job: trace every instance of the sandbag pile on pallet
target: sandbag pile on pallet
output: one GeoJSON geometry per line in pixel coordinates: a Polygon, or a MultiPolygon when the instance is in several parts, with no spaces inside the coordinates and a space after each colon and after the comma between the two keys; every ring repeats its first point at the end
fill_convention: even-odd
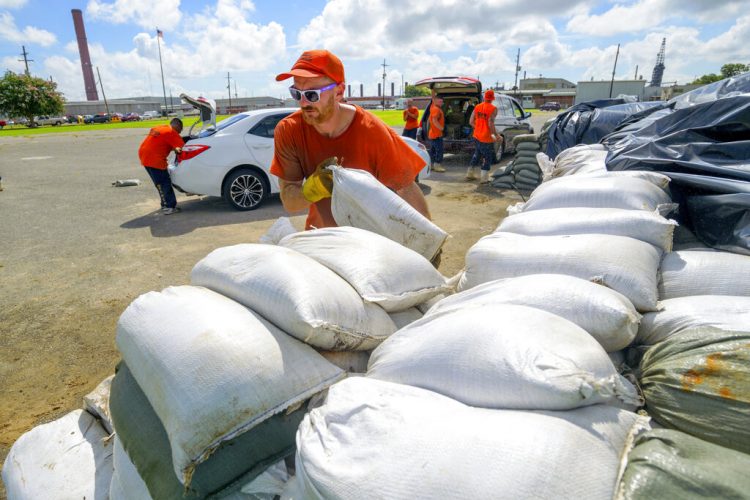
{"type": "Polygon", "coordinates": [[[517,153],[513,161],[508,164],[505,168],[499,169],[493,173],[492,185],[497,188],[502,189],[513,189],[526,192],[529,192],[538,186],[542,179],[542,174],[536,156],[540,151],[540,147],[537,136],[533,134],[524,134],[513,137],[513,143],[517,153]]]}

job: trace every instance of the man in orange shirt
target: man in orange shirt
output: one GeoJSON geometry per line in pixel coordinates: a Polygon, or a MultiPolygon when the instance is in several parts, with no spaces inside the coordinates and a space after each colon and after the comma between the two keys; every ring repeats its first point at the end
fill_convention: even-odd
{"type": "Polygon", "coordinates": [[[160,196],[162,213],[168,215],[181,211],[176,206],[176,198],[167,168],[167,157],[173,151],[180,154],[184,142],[180,135],[184,125],[180,119],[174,117],[169,124],[151,128],[141,145],[138,152],[141,163],[145,168],[157,189],[160,196]]]}
{"type": "Polygon", "coordinates": [[[428,138],[430,141],[430,146],[429,153],[433,164],[432,171],[439,172],[445,172],[446,170],[441,164],[443,160],[443,138],[445,122],[445,118],[442,109],[443,100],[440,96],[434,95],[433,96],[429,112],[429,127],[428,138]]]}
{"type": "Polygon", "coordinates": [[[403,119],[405,123],[404,129],[402,135],[410,138],[416,140],[417,130],[419,126],[418,118],[419,118],[419,109],[414,105],[412,100],[407,101],[407,102],[407,107],[403,113],[403,119]]]}
{"type": "Polygon", "coordinates": [[[475,151],[470,161],[470,165],[467,171],[466,180],[472,180],[477,179],[473,169],[482,161],[480,183],[484,184],[489,182],[489,173],[494,155],[494,144],[498,139],[495,128],[495,120],[497,113],[497,109],[492,103],[495,97],[493,89],[488,89],[484,94],[484,101],[475,107],[470,118],[469,124],[474,128],[473,135],[475,146],[475,151]]]}
{"type": "Polygon", "coordinates": [[[290,87],[290,95],[300,103],[300,109],[281,121],[275,129],[274,138],[275,149],[270,171],[280,179],[280,193],[283,206],[289,212],[309,210],[305,229],[336,226],[331,210],[332,175],[330,171],[315,167],[331,157],[337,157],[344,167],[362,169],[369,172],[426,217],[430,218],[427,203],[421,190],[414,180],[425,162],[389,127],[373,115],[356,106],[343,103],[345,84],[344,68],[338,57],[326,50],[311,50],[303,53],[289,72],[280,74],[276,78],[277,82],[294,77],[294,85],[290,87]]]}

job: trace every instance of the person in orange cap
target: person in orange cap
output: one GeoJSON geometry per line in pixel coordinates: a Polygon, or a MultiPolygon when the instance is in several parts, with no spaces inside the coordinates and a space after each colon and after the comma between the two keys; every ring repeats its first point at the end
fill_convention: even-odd
{"type": "Polygon", "coordinates": [[[343,167],[362,169],[372,173],[379,181],[392,190],[423,215],[430,219],[427,203],[415,179],[425,162],[389,127],[373,115],[359,107],[344,103],[345,77],[343,64],[338,57],[326,50],[310,50],[303,53],[288,72],[279,74],[275,80],[295,79],[289,90],[291,95],[300,104],[300,109],[287,117],[277,125],[274,135],[275,149],[270,171],[279,178],[281,202],[288,213],[309,210],[305,229],[337,226],[331,211],[332,173],[322,167],[335,156],[343,167]]]}
{"type": "Polygon", "coordinates": [[[481,175],[480,184],[489,183],[489,173],[494,155],[494,143],[498,141],[498,137],[495,127],[495,120],[497,113],[497,109],[492,103],[495,97],[494,91],[491,88],[484,92],[484,101],[475,107],[469,121],[470,126],[473,127],[473,137],[475,144],[475,150],[470,162],[466,177],[467,180],[475,180],[476,176],[473,170],[478,166],[481,160],[481,175]]]}

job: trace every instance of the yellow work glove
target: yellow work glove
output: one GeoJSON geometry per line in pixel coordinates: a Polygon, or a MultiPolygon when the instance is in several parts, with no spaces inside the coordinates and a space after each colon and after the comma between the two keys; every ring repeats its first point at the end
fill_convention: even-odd
{"type": "Polygon", "coordinates": [[[325,160],[319,164],[314,172],[307,178],[302,186],[302,195],[309,202],[313,203],[332,196],[333,182],[333,172],[325,167],[333,165],[337,165],[338,161],[336,157],[332,157],[325,160]]]}

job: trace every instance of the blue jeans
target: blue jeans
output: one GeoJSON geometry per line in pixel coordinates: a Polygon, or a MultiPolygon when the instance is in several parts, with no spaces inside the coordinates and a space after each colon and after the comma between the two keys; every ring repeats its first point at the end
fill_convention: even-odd
{"type": "Polygon", "coordinates": [[[404,129],[402,135],[402,136],[407,137],[408,137],[415,140],[417,139],[416,134],[417,136],[417,128],[412,128],[414,129],[404,129]]]}
{"type": "Polygon", "coordinates": [[[443,159],[443,139],[444,138],[440,137],[435,139],[431,139],[430,142],[429,154],[431,159],[433,163],[442,163],[443,159]]]}
{"type": "Polygon", "coordinates": [[[161,208],[175,208],[177,203],[175,193],[172,186],[171,179],[167,170],[158,169],[150,167],[144,167],[151,178],[160,195],[161,208]]]}
{"type": "Polygon", "coordinates": [[[479,165],[481,159],[481,170],[490,171],[491,166],[494,155],[494,143],[486,143],[479,141],[474,137],[475,146],[475,150],[470,162],[470,166],[474,167],[479,165]]]}

